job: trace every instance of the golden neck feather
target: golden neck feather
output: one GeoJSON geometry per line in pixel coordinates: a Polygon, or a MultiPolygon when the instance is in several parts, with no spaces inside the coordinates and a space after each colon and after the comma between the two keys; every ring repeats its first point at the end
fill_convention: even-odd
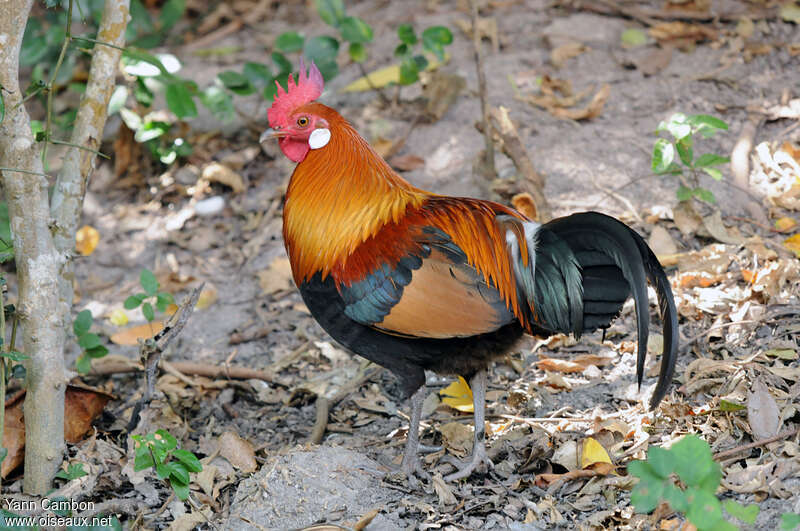
{"type": "Polygon", "coordinates": [[[325,118],[330,125],[331,139],[325,147],[310,151],[304,160],[298,163],[289,183],[284,208],[283,233],[295,280],[298,285],[320,271],[324,277],[336,266],[345,260],[361,244],[388,222],[399,221],[409,208],[417,208],[430,194],[415,188],[399,176],[344,119],[331,109],[315,103],[313,111],[325,118]]]}

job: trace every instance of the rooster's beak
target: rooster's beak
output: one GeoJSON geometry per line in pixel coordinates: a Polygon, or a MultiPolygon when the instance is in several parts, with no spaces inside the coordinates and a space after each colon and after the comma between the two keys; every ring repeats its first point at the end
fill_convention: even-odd
{"type": "Polygon", "coordinates": [[[263,132],[259,139],[259,143],[263,144],[265,141],[283,137],[287,135],[287,133],[283,131],[278,130],[270,128],[263,132]]]}

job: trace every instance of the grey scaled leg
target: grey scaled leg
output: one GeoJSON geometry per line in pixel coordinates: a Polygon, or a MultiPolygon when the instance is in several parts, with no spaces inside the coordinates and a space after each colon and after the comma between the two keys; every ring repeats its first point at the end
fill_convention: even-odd
{"type": "Polygon", "coordinates": [[[411,415],[407,440],[401,467],[402,472],[406,475],[409,484],[412,488],[416,488],[420,485],[415,476],[417,474],[427,479],[430,476],[424,470],[418,456],[419,446],[419,426],[421,418],[422,407],[427,394],[427,388],[424,384],[411,396],[411,415]]]}
{"type": "Polygon", "coordinates": [[[474,417],[474,438],[472,455],[457,471],[445,477],[445,481],[452,481],[469,477],[474,470],[484,462],[491,468],[494,465],[488,457],[485,446],[485,399],[488,381],[487,372],[484,368],[477,372],[471,377],[469,382],[473,395],[474,417]]]}

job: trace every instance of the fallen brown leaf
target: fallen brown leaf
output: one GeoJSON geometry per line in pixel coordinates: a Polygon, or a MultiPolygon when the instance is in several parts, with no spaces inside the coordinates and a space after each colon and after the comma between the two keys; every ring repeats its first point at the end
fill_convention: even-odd
{"type": "Polygon", "coordinates": [[[164,325],[162,321],[157,320],[145,324],[133,326],[122,330],[112,335],[109,340],[118,345],[129,346],[137,346],[139,339],[149,339],[162,330],[164,325]]]}
{"type": "Polygon", "coordinates": [[[230,462],[231,465],[245,473],[251,473],[255,471],[257,467],[254,451],[252,444],[246,440],[241,438],[237,433],[231,431],[227,431],[219,436],[219,445],[220,455],[230,462]]]}

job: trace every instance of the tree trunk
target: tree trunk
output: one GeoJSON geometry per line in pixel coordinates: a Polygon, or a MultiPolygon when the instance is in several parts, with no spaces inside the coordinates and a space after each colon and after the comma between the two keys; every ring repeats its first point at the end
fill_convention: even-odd
{"type": "Polygon", "coordinates": [[[29,117],[22,103],[18,77],[18,62],[22,39],[33,0],[0,1],[0,84],[4,93],[6,116],[0,127],[0,166],[20,171],[3,170],[2,174],[6,200],[8,205],[19,283],[19,313],[25,354],[30,357],[26,363],[26,379],[27,395],[25,403],[26,444],[24,490],[30,494],[45,494],[50,488],[52,479],[61,464],[64,450],[64,397],[66,382],[63,352],[65,335],[63,309],[58,302],[58,271],[61,264],[49,227],[48,183],[43,171],[39,148],[32,135],[29,117]]]}
{"type": "MultiPolygon", "coordinates": [[[[86,90],[81,100],[70,142],[74,146],[82,146],[95,151],[99,149],[106,120],[109,101],[113,91],[118,64],[125,41],[125,32],[129,19],[129,0],[106,0],[97,39],[118,48],[95,43],[86,90]]],[[[62,314],[65,318],[70,315],[73,299],[74,263],[71,258],[75,245],[75,237],[80,223],[85,192],[96,158],[95,152],[71,146],[66,153],[53,191],[50,208],[54,223],[53,232],[56,249],[65,258],[61,265],[59,280],[60,287],[59,291],[62,314]]],[[[69,330],[69,322],[63,322],[64,330],[69,330]]]]}

